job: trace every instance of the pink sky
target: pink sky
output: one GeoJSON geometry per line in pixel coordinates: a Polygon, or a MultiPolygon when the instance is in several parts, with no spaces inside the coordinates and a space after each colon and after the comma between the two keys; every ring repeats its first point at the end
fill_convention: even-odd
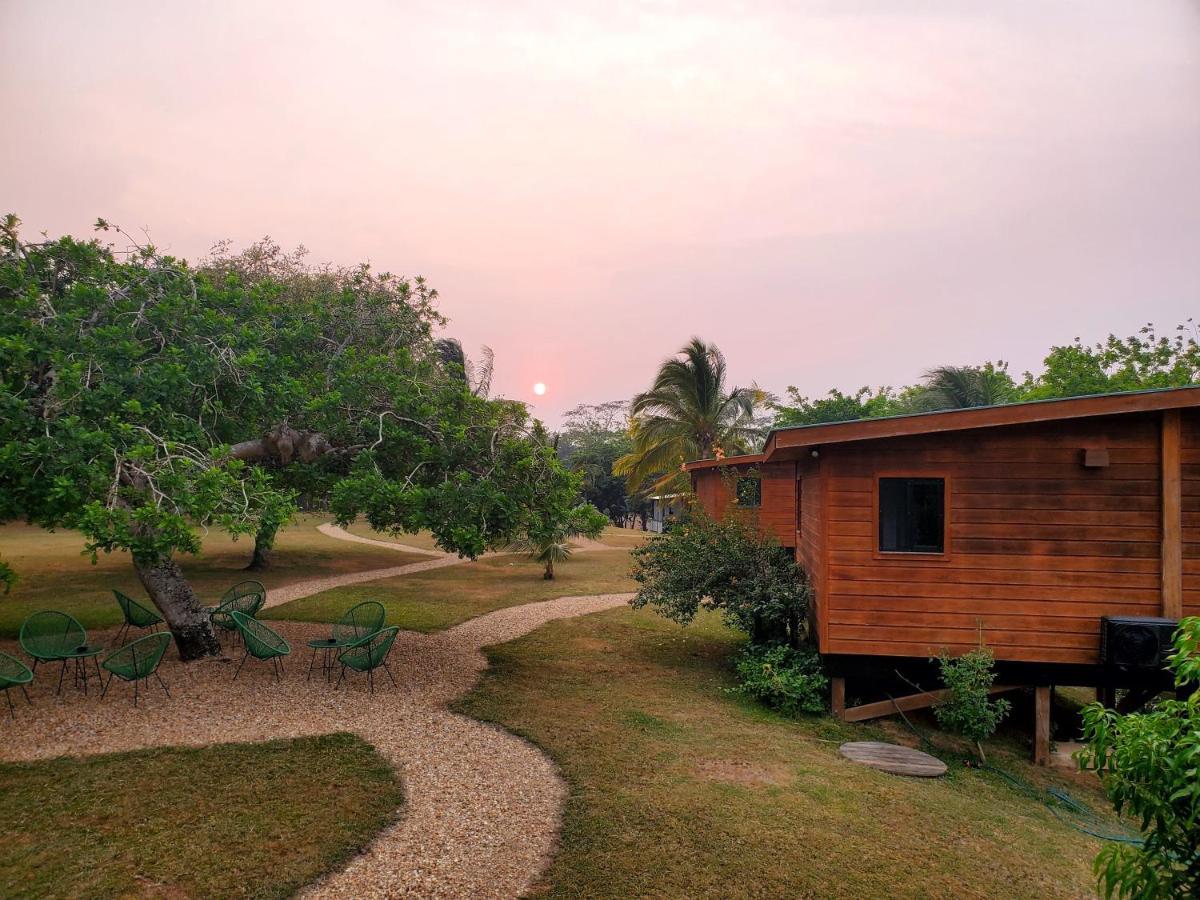
{"type": "Polygon", "coordinates": [[[496,390],[531,402],[536,380],[550,387],[534,408],[552,424],[572,404],[626,397],[648,385],[658,361],[695,333],[723,348],[736,381],[806,391],[913,382],[929,366],[1009,359],[1015,371],[1037,366],[1050,344],[1131,333],[1148,320],[1171,327],[1200,309],[1200,6],[1187,0],[1127,0],[744,3],[109,3],[0,0],[0,211],[20,214],[28,232],[87,234],[96,216],[149,231],[158,245],[194,259],[223,237],[242,244],[268,233],[286,246],[304,243],[316,261],[357,262],[428,278],[442,293],[441,307],[468,351],[487,342],[497,353],[496,390]]]}

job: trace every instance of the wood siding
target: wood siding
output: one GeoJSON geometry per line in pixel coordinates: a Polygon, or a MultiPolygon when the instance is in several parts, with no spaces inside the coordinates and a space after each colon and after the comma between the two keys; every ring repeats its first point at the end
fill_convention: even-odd
{"type": "MultiPolygon", "coordinates": [[[[1100,615],[1158,615],[1161,607],[1161,501],[1160,414],[1152,413],[908,437],[831,447],[823,452],[824,488],[827,492],[827,583],[822,586],[821,650],[827,653],[926,656],[972,649],[981,640],[1000,658],[1047,662],[1097,663],[1100,615]],[[946,553],[939,557],[878,554],[873,493],[877,475],[892,471],[946,478],[950,497],[946,553]],[[1082,455],[1087,447],[1109,450],[1109,466],[1085,469],[1082,455]]],[[[1190,507],[1200,514],[1200,489],[1190,507]]]]}
{"type": "Polygon", "coordinates": [[[796,527],[796,464],[792,462],[769,463],[756,467],[761,476],[761,506],[758,512],[758,521],[762,530],[773,535],[782,546],[795,548],[797,544],[796,527]]]}
{"type": "Polygon", "coordinates": [[[799,483],[802,494],[800,501],[801,520],[797,548],[797,560],[807,573],[811,591],[810,620],[819,635],[823,630],[821,601],[824,571],[824,524],[822,480],[818,460],[808,458],[797,463],[799,483]]]}
{"type": "Polygon", "coordinates": [[[1200,413],[1184,410],[1181,425],[1181,462],[1182,526],[1183,612],[1185,616],[1200,616],[1200,413]]]}
{"type": "Polygon", "coordinates": [[[795,548],[797,543],[796,530],[796,463],[784,462],[747,466],[701,469],[692,472],[693,489],[701,506],[714,518],[719,518],[725,514],[732,498],[734,483],[741,473],[757,473],[761,480],[761,503],[757,509],[748,511],[757,516],[761,529],[773,535],[782,546],[795,548]]]}
{"type": "MultiPolygon", "coordinates": [[[[1001,659],[1032,662],[1097,664],[1102,615],[1161,615],[1181,599],[1183,615],[1200,615],[1200,408],[1180,408],[862,440],[786,452],[792,459],[755,465],[764,478],[760,521],[787,546],[793,546],[813,586],[813,619],[823,653],[923,657],[972,649],[981,641],[1001,659]],[[946,478],[948,507],[945,554],[894,554],[878,552],[877,478],[898,474],[946,478]]],[[[726,511],[734,472],[703,468],[692,473],[699,500],[715,516],[726,511]]]]}

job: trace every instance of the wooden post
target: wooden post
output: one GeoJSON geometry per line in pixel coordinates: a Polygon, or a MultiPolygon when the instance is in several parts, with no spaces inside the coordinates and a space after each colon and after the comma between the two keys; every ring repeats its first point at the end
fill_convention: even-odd
{"type": "Polygon", "coordinates": [[[1048,766],[1050,761],[1050,730],[1051,688],[1047,686],[1037,686],[1035,690],[1035,730],[1033,752],[1034,764],[1041,766],[1048,766]]]}
{"type": "Polygon", "coordinates": [[[831,680],[831,711],[834,717],[845,722],[845,679],[840,677],[836,677],[831,680]]]}
{"type": "Polygon", "coordinates": [[[1161,568],[1162,574],[1161,597],[1161,616],[1174,619],[1181,618],[1183,613],[1182,592],[1182,536],[1181,532],[1182,514],[1181,477],[1181,412],[1177,409],[1163,411],[1161,431],[1162,499],[1161,568]]]}

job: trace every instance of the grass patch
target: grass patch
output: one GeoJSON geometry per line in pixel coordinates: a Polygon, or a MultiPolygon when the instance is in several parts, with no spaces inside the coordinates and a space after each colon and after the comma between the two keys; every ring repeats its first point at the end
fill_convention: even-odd
{"type": "Polygon", "coordinates": [[[354,535],[375,540],[387,541],[431,551],[445,552],[443,548],[439,547],[432,533],[424,530],[412,533],[402,532],[396,534],[374,531],[366,521],[358,520],[344,529],[354,535]]]}
{"type": "MultiPolygon", "coordinates": [[[[444,551],[437,543],[431,532],[426,531],[393,533],[374,531],[366,521],[359,520],[344,529],[357,536],[378,540],[388,541],[428,550],[444,551]]],[[[629,549],[640,545],[653,535],[644,531],[608,526],[604,530],[600,538],[602,543],[615,547],[629,549]]]]}
{"type": "Polygon", "coordinates": [[[298,621],[326,622],[335,621],[349,607],[364,600],[377,600],[386,607],[388,624],[426,633],[441,630],[495,609],[565,596],[631,592],[636,586],[629,576],[629,553],[619,550],[583,551],[557,567],[555,580],[542,579],[543,566],[521,556],[505,555],[369,583],[339,588],[301,599],[265,611],[261,617],[298,621]]]}
{"type": "MultiPolygon", "coordinates": [[[[10,524],[0,527],[0,556],[16,570],[21,579],[8,595],[0,594],[0,636],[15,637],[24,618],[39,609],[52,608],[72,614],[88,629],[118,626],[122,616],[110,590],[117,588],[137,598],[146,597],[126,553],[101,554],[95,565],[82,552],[85,538],[71,531],[48,532],[31,526],[10,524]]],[[[245,538],[235,541],[223,533],[211,532],[204,540],[203,554],[197,557],[180,557],[180,563],[203,600],[214,603],[230,585],[247,578],[262,581],[268,590],[310,578],[343,574],[416,562],[428,557],[334,539],[317,532],[315,526],[328,517],[304,516],[280,533],[270,571],[254,573],[243,572],[252,552],[254,542],[245,538]]]]}
{"type": "MultiPolygon", "coordinates": [[[[995,776],[952,763],[948,777],[932,780],[893,777],[843,760],[836,751],[842,740],[887,739],[893,726],[847,725],[825,717],[792,722],[724,691],[731,684],[728,657],[741,640],[709,615],[684,630],[647,612],[620,610],[550,624],[512,643],[490,648],[491,666],[474,692],[457,704],[458,710],[498,723],[542,746],[562,768],[570,787],[560,850],[544,881],[548,897],[688,896],[956,897],[969,896],[1039,897],[1094,896],[1090,865],[1100,844],[1060,823],[1044,806],[1017,793],[995,776]]],[[[1037,784],[1058,783],[1102,809],[1092,788],[1028,766],[1019,747],[999,743],[988,751],[999,765],[1037,784]]]]}
{"type": "Polygon", "coordinates": [[[402,799],[401,787],[390,766],[370,745],[348,733],[253,744],[233,744],[194,748],[171,748],[17,764],[0,764],[0,814],[6,837],[0,844],[0,896],[77,897],[149,896],[234,897],[284,897],[349,858],[393,819],[402,799]]]}
{"type": "Polygon", "coordinates": [[[639,546],[647,541],[653,535],[649,532],[638,530],[607,526],[600,538],[601,542],[615,547],[630,548],[639,546]]]}

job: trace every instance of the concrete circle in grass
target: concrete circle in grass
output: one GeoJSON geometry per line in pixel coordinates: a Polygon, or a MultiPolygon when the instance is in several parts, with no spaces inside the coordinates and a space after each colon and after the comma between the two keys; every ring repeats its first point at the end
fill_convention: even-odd
{"type": "Polygon", "coordinates": [[[920,777],[937,777],[945,774],[947,770],[946,764],[929,754],[910,748],[882,742],[849,742],[841,745],[839,752],[847,759],[893,774],[920,777]]]}

